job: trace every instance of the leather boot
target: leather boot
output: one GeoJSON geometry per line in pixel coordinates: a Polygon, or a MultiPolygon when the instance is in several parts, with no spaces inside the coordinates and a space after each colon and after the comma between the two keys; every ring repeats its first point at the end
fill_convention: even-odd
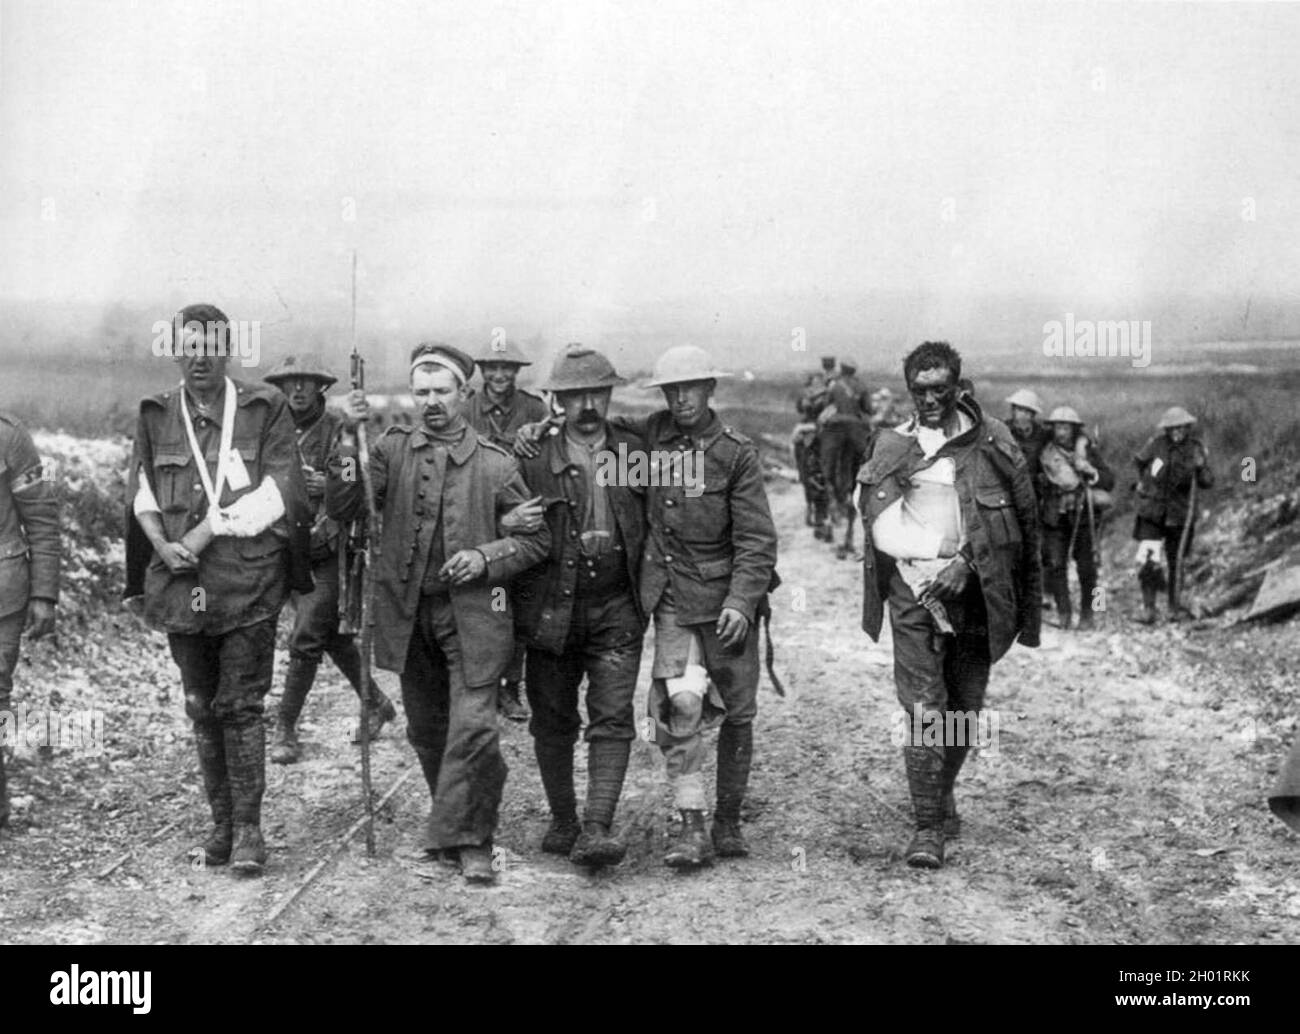
{"type": "Polygon", "coordinates": [[[613,865],[623,861],[627,847],[612,835],[611,829],[615,812],[624,781],[630,754],[630,741],[597,739],[588,743],[588,790],[582,831],[575,843],[569,857],[576,864],[592,866],[613,865]]]}
{"type": "Polygon", "coordinates": [[[723,724],[719,733],[717,749],[717,797],[711,836],[712,843],[720,857],[745,857],[750,853],[740,827],[740,812],[747,789],[753,754],[753,724],[737,725],[723,724]]]}
{"type": "Polygon", "coordinates": [[[681,811],[682,829],[678,839],[665,855],[665,864],[674,868],[694,868],[711,864],[714,858],[714,848],[704,829],[704,813],[700,810],[685,809],[681,811]]]}
{"type": "Polygon", "coordinates": [[[319,662],[291,655],[277,717],[276,733],[271,752],[271,760],[278,764],[296,764],[301,759],[301,746],[297,736],[296,725],[317,673],[319,662]]]}
{"type": "MultiPolygon", "coordinates": [[[[360,700],[365,700],[370,742],[375,741],[385,724],[396,718],[396,709],[392,702],[382,691],[372,677],[369,681],[369,699],[362,692],[361,655],[354,639],[347,639],[344,645],[337,647],[331,654],[333,660],[350,684],[360,700]]],[[[360,743],[360,726],[351,741],[355,744],[360,743]]]]}
{"type": "Polygon", "coordinates": [[[231,869],[246,875],[260,875],[268,858],[260,827],[261,805],[265,787],[265,729],[260,720],[241,727],[224,727],[224,739],[231,792],[234,840],[231,858],[231,869]]]}
{"type": "Polygon", "coordinates": [[[218,866],[228,863],[232,849],[232,801],[222,728],[214,722],[194,722],[195,741],[205,790],[213,820],[213,829],[200,847],[205,865],[218,866]]]}
{"type": "Polygon", "coordinates": [[[535,738],[534,743],[535,756],[552,817],[551,823],[542,843],[542,850],[547,853],[570,855],[581,832],[577,817],[576,800],[573,781],[573,744],[563,741],[535,738]]]}
{"type": "Polygon", "coordinates": [[[961,820],[955,804],[955,781],[969,753],[969,746],[959,746],[949,745],[944,748],[942,809],[943,813],[943,831],[946,838],[955,839],[959,837],[961,832],[961,820]]]}
{"type": "Polygon", "coordinates": [[[916,824],[916,831],[905,852],[905,860],[909,866],[936,869],[942,866],[944,857],[943,808],[943,777],[944,755],[942,750],[923,746],[904,746],[903,753],[916,824]]]}

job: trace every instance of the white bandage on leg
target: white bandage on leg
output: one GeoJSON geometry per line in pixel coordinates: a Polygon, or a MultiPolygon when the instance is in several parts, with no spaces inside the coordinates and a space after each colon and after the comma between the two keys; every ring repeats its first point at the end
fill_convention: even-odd
{"type": "Polygon", "coordinates": [[[698,729],[703,711],[703,702],[709,683],[707,671],[701,663],[702,653],[698,635],[692,634],[684,671],[681,676],[664,679],[670,705],[669,730],[673,736],[689,736],[698,729]]]}
{"type": "Polygon", "coordinates": [[[242,497],[229,506],[209,512],[208,518],[213,534],[219,536],[252,537],[266,530],[285,513],[283,498],[274,479],[267,475],[256,490],[242,497]]]}

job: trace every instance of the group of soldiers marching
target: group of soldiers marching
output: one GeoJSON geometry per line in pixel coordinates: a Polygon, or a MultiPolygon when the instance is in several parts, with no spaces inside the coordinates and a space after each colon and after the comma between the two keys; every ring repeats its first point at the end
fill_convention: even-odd
{"type": "MultiPolygon", "coordinates": [[[[525,686],[537,767],[552,818],[540,848],[592,868],[617,864],[627,851],[613,824],[638,727],[633,702],[645,631],[655,625],[648,717],[681,821],[663,860],[690,869],[749,853],[741,822],[753,759],[761,629],[776,585],[777,540],[755,445],[716,415],[710,401],[722,372],[695,346],[671,347],[658,358],[649,385],[661,389],[665,407],[640,421],[608,414],[614,389],[627,382],[597,349],[568,345],[541,385],[552,405],[515,386],[527,356],[507,342],[473,356],[443,343],[419,343],[409,355],[409,388],[420,421],[392,427],[371,444],[362,432],[372,414],[364,391],[356,387],[333,409],[324,400],[336,378],[311,357],[288,356],[257,386],[227,377],[229,322],[218,308],[197,304],[173,317],[181,385],[142,401],[128,480],[125,599],[167,638],[180,675],[213,827],[199,849],[205,862],[257,875],[268,860],[260,823],[268,757],[263,704],[272,686],[277,617],[292,596],[296,609],[270,761],[290,765],[303,757],[297,722],[325,654],[359,694],[367,739],[396,717],[345,620],[352,531],[375,513],[372,623],[375,664],[398,675],[408,734],[432,798],[419,853],[477,883],[494,882],[493,846],[507,774],[496,720],[526,714],[517,691],[525,686]],[[703,731],[717,726],[716,795],[708,828],[703,731]],[[573,772],[578,735],[587,741],[587,786],[580,815],[573,772]],[[639,457],[657,476],[634,476],[639,457]]],[[[992,665],[1015,643],[1038,646],[1044,575],[1063,627],[1070,625],[1064,566],[1079,563],[1082,629],[1092,620],[1097,493],[1115,480],[1075,411],[1061,406],[1046,418],[1032,391],[1010,396],[1010,426],[983,412],[950,344],[926,341],[907,356],[902,370],[915,413],[903,422],[887,396],[867,392],[851,364],[828,360],[799,407],[816,437],[803,445],[801,472],[823,453],[849,483],[863,523],[863,630],[876,639],[889,611],[897,693],[910,729],[902,754],[917,827],[904,855],[910,866],[937,868],[960,825],[954,789],[970,744],[932,735],[934,722],[981,710],[992,665]]],[[[58,589],[58,498],[24,429],[0,418],[4,471],[0,505],[0,707],[5,710],[24,622],[35,637],[52,629],[58,589]]],[[[1172,408],[1135,459],[1139,476],[1136,536],[1143,546],[1143,619],[1153,619],[1162,561],[1172,599],[1195,516],[1187,497],[1213,483],[1188,413],[1172,408]]],[[[0,754],[0,825],[7,817],[0,754]]]]}

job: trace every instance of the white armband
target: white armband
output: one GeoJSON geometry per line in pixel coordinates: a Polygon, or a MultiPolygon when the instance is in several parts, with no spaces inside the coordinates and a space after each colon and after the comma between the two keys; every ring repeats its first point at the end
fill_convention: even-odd
{"type": "Polygon", "coordinates": [[[133,513],[138,517],[148,513],[160,513],[160,507],[146,477],[142,467],[139,474],[139,486],[133,502],[133,513]]]}
{"type": "Polygon", "coordinates": [[[267,475],[256,490],[242,497],[230,506],[210,511],[208,517],[210,528],[215,536],[252,537],[266,530],[285,513],[283,498],[273,478],[267,475]]]}

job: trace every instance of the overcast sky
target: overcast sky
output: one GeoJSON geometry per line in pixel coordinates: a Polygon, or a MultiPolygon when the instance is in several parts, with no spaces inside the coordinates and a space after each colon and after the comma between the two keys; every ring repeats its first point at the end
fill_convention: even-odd
{"type": "Polygon", "coordinates": [[[372,330],[486,324],[568,337],[600,334],[647,310],[724,319],[752,299],[852,299],[866,292],[920,293],[937,297],[1044,294],[1113,319],[1147,296],[1295,297],[1300,231],[1300,8],[1287,5],[995,5],[679,3],[587,4],[302,3],[5,1],[0,6],[0,298],[173,304],[199,299],[242,306],[241,315],[346,318],[351,249],[361,253],[362,322],[372,330]]]}

